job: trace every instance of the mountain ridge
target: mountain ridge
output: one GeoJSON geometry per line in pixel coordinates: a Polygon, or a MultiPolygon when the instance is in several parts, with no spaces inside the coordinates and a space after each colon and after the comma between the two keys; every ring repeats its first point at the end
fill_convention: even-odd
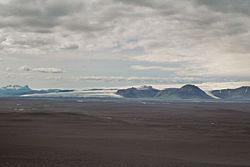
{"type": "Polygon", "coordinates": [[[194,85],[188,84],[186,85],[185,85],[180,88],[168,88],[161,90],[156,89],[150,86],[143,86],[148,89],[144,89],[136,88],[134,87],[126,89],[121,89],[116,92],[116,94],[120,95],[127,98],[151,98],[166,99],[170,100],[197,99],[214,99],[208,95],[202,90],[198,87],[194,85]]]}
{"type": "Polygon", "coordinates": [[[48,93],[65,92],[69,92],[74,90],[69,90],[55,89],[39,90],[35,90],[31,89],[28,85],[23,86],[17,85],[7,85],[7,86],[0,88],[0,97],[13,97],[32,94],[43,94],[48,93]]]}
{"type": "MultiPolygon", "coordinates": [[[[132,87],[124,89],[111,89],[114,90],[113,95],[119,95],[116,97],[133,98],[148,98],[152,99],[173,100],[234,100],[250,100],[250,86],[243,86],[238,88],[232,89],[223,89],[213,90],[208,92],[203,90],[195,85],[187,84],[179,88],[166,88],[161,90],[154,88],[151,86],[132,87]]],[[[7,86],[0,88],[0,97],[20,97],[28,95],[32,97],[32,95],[40,95],[54,93],[67,93],[67,97],[71,96],[68,92],[73,92],[78,91],[73,89],[67,90],[69,89],[57,89],[33,90],[27,85],[22,86],[18,85],[7,85],[7,86]]],[[[93,91],[97,90],[101,91],[105,91],[107,89],[91,89],[87,91],[93,91]]]]}
{"type": "Polygon", "coordinates": [[[232,89],[226,89],[214,90],[210,92],[213,94],[213,95],[222,99],[249,99],[250,101],[250,86],[243,86],[238,88],[232,89]]]}
{"type": "Polygon", "coordinates": [[[171,99],[177,99],[175,100],[182,99],[212,99],[212,97],[210,96],[204,91],[198,87],[194,85],[188,84],[186,85],[185,85],[180,88],[168,88],[161,91],[160,92],[158,95],[158,97],[162,98],[171,99]]]}

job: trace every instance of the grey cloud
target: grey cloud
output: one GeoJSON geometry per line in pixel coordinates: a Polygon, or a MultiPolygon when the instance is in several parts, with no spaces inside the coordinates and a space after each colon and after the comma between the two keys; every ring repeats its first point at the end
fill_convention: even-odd
{"type": "Polygon", "coordinates": [[[250,9],[249,11],[250,5],[250,1],[248,0],[195,0],[196,4],[203,6],[205,6],[217,12],[221,12],[231,14],[231,13],[235,13],[247,15],[249,16],[250,14],[250,9]]]}
{"type": "Polygon", "coordinates": [[[173,8],[173,3],[171,1],[167,0],[163,1],[159,0],[115,0],[113,1],[121,2],[125,4],[127,4],[139,6],[155,9],[171,9],[172,6],[173,8]]]}
{"type": "Polygon", "coordinates": [[[33,68],[32,71],[44,73],[63,73],[63,70],[58,68],[33,68]]]}
{"type": "Polygon", "coordinates": [[[21,71],[26,71],[27,72],[33,70],[31,69],[30,68],[26,66],[22,66],[18,69],[21,71]]]}
{"type": "Polygon", "coordinates": [[[3,19],[5,23],[0,24],[1,27],[17,27],[21,28],[24,27],[31,26],[35,28],[37,27],[52,28],[56,26],[60,25],[60,18],[66,16],[72,15],[82,10],[84,4],[80,1],[75,0],[71,1],[63,0],[39,0],[35,1],[25,0],[10,0],[9,3],[5,4],[0,4],[0,17],[1,15],[3,19]]]}
{"type": "Polygon", "coordinates": [[[37,38],[39,39],[23,38],[25,39],[14,39],[12,43],[13,45],[26,46],[30,48],[42,47],[46,45],[50,45],[56,43],[50,39],[45,39],[39,38],[41,39],[37,38]]]}
{"type": "Polygon", "coordinates": [[[190,3],[191,2],[186,1],[182,1],[181,3],[177,1],[167,0],[129,0],[115,0],[115,2],[120,2],[124,4],[129,5],[135,6],[142,7],[154,10],[154,14],[156,14],[162,16],[169,16],[173,15],[176,16],[180,13],[182,13],[186,11],[190,3]]]}
{"type": "Polygon", "coordinates": [[[75,44],[66,44],[62,46],[61,49],[72,50],[78,49],[79,47],[79,45],[75,44]]]}
{"type": "Polygon", "coordinates": [[[39,54],[43,52],[47,52],[51,50],[55,50],[57,47],[58,43],[55,39],[50,36],[38,35],[35,33],[28,33],[24,35],[21,33],[15,32],[11,32],[13,33],[9,33],[6,37],[6,40],[1,43],[0,45],[3,49],[2,48],[2,52],[9,52],[29,54],[33,52],[33,54],[39,54]]]}
{"type": "Polygon", "coordinates": [[[135,65],[131,66],[131,69],[145,71],[143,70],[148,71],[154,70],[161,71],[165,71],[172,72],[176,71],[176,68],[169,67],[157,66],[144,66],[138,65],[135,65]]]}
{"type": "Polygon", "coordinates": [[[46,67],[36,68],[30,68],[25,65],[25,66],[20,67],[19,70],[21,71],[30,72],[34,71],[32,72],[48,73],[63,73],[64,71],[62,69],[58,68],[51,67],[47,68],[48,67],[44,68],[46,67]]]}
{"type": "Polygon", "coordinates": [[[78,31],[82,32],[81,31],[89,33],[102,31],[106,29],[110,28],[110,26],[101,24],[92,24],[85,20],[81,20],[81,22],[75,22],[73,17],[73,20],[68,20],[64,22],[66,23],[63,23],[63,27],[64,26],[68,29],[74,31],[78,31]]]}
{"type": "Polygon", "coordinates": [[[7,67],[5,69],[6,72],[11,72],[13,70],[11,68],[7,67]]]}
{"type": "Polygon", "coordinates": [[[128,77],[110,76],[86,76],[82,77],[74,77],[74,79],[86,81],[90,81],[105,82],[124,82],[141,83],[146,83],[144,82],[153,83],[165,83],[174,82],[175,80],[175,78],[172,78],[171,82],[170,79],[171,78],[155,77],[140,77],[136,76],[128,77]]]}
{"type": "Polygon", "coordinates": [[[4,36],[0,36],[0,43],[1,43],[7,40],[8,39],[4,36]]]}
{"type": "MultiPolygon", "coordinates": [[[[146,68],[137,66],[136,69],[146,70],[150,73],[151,69],[165,70],[169,69],[156,67],[155,63],[163,63],[159,65],[164,67],[164,63],[180,63],[184,65],[180,67],[179,71],[187,71],[177,75],[183,77],[200,69],[204,70],[196,77],[207,76],[215,76],[216,72],[223,76],[224,74],[243,75],[249,74],[249,70],[250,36],[249,0],[243,0],[236,1],[232,0],[194,0],[186,1],[164,0],[109,0],[105,1],[99,0],[92,1],[78,0],[12,0],[4,4],[0,2],[0,53],[15,53],[19,55],[28,55],[32,56],[42,54],[52,56],[59,55],[63,58],[57,63],[70,59],[68,52],[78,55],[83,58],[90,55],[99,60],[107,58],[111,60],[124,59],[131,61],[145,61],[142,63],[148,63],[146,68]],[[188,71],[184,67],[197,66],[197,69],[188,71]],[[238,57],[242,57],[240,62],[238,57]],[[131,38],[134,42],[130,42],[131,38]],[[132,49],[136,50],[132,53],[132,49]]],[[[127,81],[127,79],[116,78],[106,79],[102,79],[108,81],[118,80],[127,81]]],[[[92,80],[99,80],[100,78],[92,78],[92,80]]],[[[94,73],[98,71],[98,69],[93,69],[94,73]]],[[[128,63],[128,68],[132,65],[128,63]]],[[[45,70],[39,69],[40,72],[45,70]]],[[[113,61],[110,61],[112,66],[113,61]]]]}
{"type": "Polygon", "coordinates": [[[34,17],[47,18],[45,17],[55,18],[60,17],[78,12],[79,11],[83,8],[83,4],[82,1],[72,0],[73,1],[61,0],[38,0],[34,1],[30,0],[10,0],[8,3],[4,4],[0,4],[0,8],[1,10],[0,14],[6,17],[10,16],[27,17],[34,17]]]}

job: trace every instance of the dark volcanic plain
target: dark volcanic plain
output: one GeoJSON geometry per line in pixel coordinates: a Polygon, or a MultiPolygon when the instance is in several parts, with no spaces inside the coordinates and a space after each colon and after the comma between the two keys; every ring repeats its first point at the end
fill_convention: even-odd
{"type": "Polygon", "coordinates": [[[78,102],[70,100],[11,99],[10,99],[0,99],[0,167],[169,167],[177,167],[181,166],[197,167],[250,166],[250,104],[245,103],[183,103],[142,102],[140,101],[133,102],[120,100],[116,101],[88,101],[78,102]]]}

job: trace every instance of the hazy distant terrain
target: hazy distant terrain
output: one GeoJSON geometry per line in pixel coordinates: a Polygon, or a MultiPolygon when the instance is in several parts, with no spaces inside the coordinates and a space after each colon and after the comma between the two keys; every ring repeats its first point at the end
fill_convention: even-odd
{"type": "Polygon", "coordinates": [[[233,89],[227,89],[217,90],[213,90],[212,93],[214,96],[224,99],[246,99],[250,100],[250,87],[248,86],[244,86],[239,88],[233,89]]]}
{"type": "Polygon", "coordinates": [[[0,88],[0,97],[18,97],[24,95],[42,94],[56,93],[60,93],[71,92],[74,90],[69,90],[55,89],[39,90],[35,90],[31,89],[28,85],[23,86],[17,85],[10,85],[0,88]]]}
{"type": "Polygon", "coordinates": [[[156,98],[168,100],[183,100],[187,99],[206,100],[213,99],[212,97],[208,95],[202,90],[198,87],[194,85],[185,85],[180,88],[167,88],[163,90],[161,90],[155,89],[151,87],[131,88],[120,90],[117,91],[117,94],[123,96],[123,97],[134,98],[156,98]]]}
{"type": "Polygon", "coordinates": [[[84,90],[62,89],[54,89],[34,90],[27,86],[10,85],[5,87],[0,88],[0,97],[31,97],[68,98],[120,98],[143,99],[150,99],[159,100],[174,101],[199,100],[203,101],[220,100],[242,101],[250,100],[250,91],[248,91],[250,87],[246,86],[241,87],[234,89],[225,89],[219,90],[205,91],[194,85],[185,85],[179,88],[167,88],[160,90],[149,86],[133,87],[125,89],[92,89],[84,90]]]}

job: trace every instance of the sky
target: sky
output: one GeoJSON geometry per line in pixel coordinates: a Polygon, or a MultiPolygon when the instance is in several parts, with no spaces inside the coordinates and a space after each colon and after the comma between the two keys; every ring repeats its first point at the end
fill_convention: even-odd
{"type": "Polygon", "coordinates": [[[106,87],[124,87],[138,85],[172,86],[186,84],[193,84],[200,85],[206,88],[227,88],[250,84],[250,0],[244,0],[121,0],[0,0],[0,86],[4,86],[9,84],[28,85],[33,88],[74,88],[78,89],[106,87]]]}

